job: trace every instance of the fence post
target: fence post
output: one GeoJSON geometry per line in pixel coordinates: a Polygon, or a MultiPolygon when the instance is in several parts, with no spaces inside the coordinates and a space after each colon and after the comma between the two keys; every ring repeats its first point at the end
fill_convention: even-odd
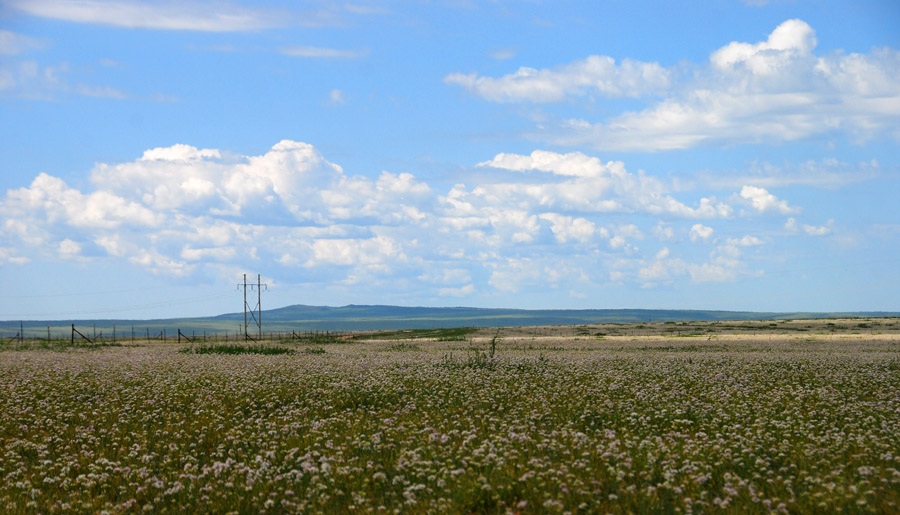
{"type": "Polygon", "coordinates": [[[76,324],[72,323],[71,328],[71,345],[74,346],[74,339],[75,329],[75,325],[76,324]]]}

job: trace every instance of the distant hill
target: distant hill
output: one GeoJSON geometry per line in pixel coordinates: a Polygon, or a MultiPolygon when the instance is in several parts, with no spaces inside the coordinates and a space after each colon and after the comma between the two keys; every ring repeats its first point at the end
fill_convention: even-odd
{"type": "MultiPolygon", "coordinates": [[[[818,318],[898,317],[900,312],[760,312],[693,310],[607,309],[586,309],[580,310],[558,309],[535,310],[456,307],[409,307],[378,305],[350,305],[339,307],[294,305],[262,311],[263,331],[270,332],[311,331],[343,331],[467,327],[482,327],[644,322],[751,320],[818,318]]],[[[243,326],[244,314],[240,312],[209,317],[144,320],[133,319],[123,320],[106,320],[24,321],[26,334],[45,335],[49,324],[54,334],[70,330],[71,324],[109,335],[114,326],[120,335],[130,334],[132,327],[138,335],[166,330],[173,334],[179,329],[186,333],[237,332],[243,326]]],[[[19,330],[19,321],[0,321],[0,338],[14,336],[19,330]]]]}
{"type": "MultiPolygon", "coordinates": [[[[263,312],[264,326],[277,330],[296,330],[298,326],[306,330],[410,329],[471,326],[480,327],[646,322],[740,320],[900,316],[900,313],[878,312],[836,313],[807,313],[751,312],[691,310],[607,309],[586,309],[582,310],[560,309],[533,310],[519,309],[454,307],[407,307],[380,305],[350,305],[339,307],[293,305],[263,312]]],[[[243,321],[243,312],[217,316],[215,320],[243,321]]]]}

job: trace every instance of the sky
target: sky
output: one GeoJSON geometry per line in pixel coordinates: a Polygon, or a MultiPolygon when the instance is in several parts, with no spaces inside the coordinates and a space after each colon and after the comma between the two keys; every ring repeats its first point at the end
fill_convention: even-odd
{"type": "Polygon", "coordinates": [[[623,308],[776,311],[900,311],[900,2],[884,1],[775,0],[641,1],[282,1],[0,0],[0,294],[0,319],[168,318],[242,311],[242,274],[265,283],[261,306],[371,304],[529,308],[623,308]]]}

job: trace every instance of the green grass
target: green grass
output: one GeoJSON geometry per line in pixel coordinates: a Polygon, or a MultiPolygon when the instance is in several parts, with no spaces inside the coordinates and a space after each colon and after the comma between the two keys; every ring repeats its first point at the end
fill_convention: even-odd
{"type": "Polygon", "coordinates": [[[350,335],[339,332],[322,331],[318,332],[292,333],[290,338],[285,340],[293,343],[313,345],[325,345],[350,343],[356,339],[356,335],[350,335]]]}
{"type": "Polygon", "coordinates": [[[15,341],[9,341],[0,343],[0,352],[5,351],[50,351],[63,352],[71,349],[98,350],[110,347],[123,347],[125,344],[117,342],[103,341],[91,343],[81,340],[74,343],[66,339],[60,339],[58,340],[25,340],[22,344],[15,341]]]}
{"type": "Polygon", "coordinates": [[[709,352],[718,352],[735,351],[735,349],[730,349],[729,346],[716,344],[717,345],[672,345],[650,346],[633,347],[632,350],[638,352],[677,352],[686,353],[709,352]]]}
{"type": "Polygon", "coordinates": [[[389,346],[389,350],[396,352],[422,351],[422,349],[418,345],[406,342],[401,342],[389,346]]]}
{"type": "Polygon", "coordinates": [[[495,370],[498,365],[497,361],[489,357],[486,352],[468,352],[465,358],[455,357],[452,353],[444,355],[440,361],[434,365],[436,367],[451,370],[472,369],[479,370],[495,370]]]}
{"type": "Polygon", "coordinates": [[[448,342],[467,341],[469,336],[478,331],[478,328],[468,327],[461,327],[457,328],[418,329],[395,331],[383,331],[365,336],[367,339],[386,340],[407,340],[432,339],[437,341],[448,342]]]}
{"type": "Polygon", "coordinates": [[[227,344],[201,344],[182,348],[180,352],[188,354],[214,354],[237,355],[249,354],[268,355],[274,355],[293,354],[297,351],[293,349],[281,346],[266,344],[244,344],[231,343],[227,344]]]}

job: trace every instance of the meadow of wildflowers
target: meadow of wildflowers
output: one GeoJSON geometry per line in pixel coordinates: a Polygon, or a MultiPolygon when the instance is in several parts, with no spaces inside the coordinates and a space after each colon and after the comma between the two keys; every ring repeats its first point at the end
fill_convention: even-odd
{"type": "Polygon", "coordinates": [[[374,513],[815,512],[900,513],[900,339],[897,334],[782,334],[774,337],[736,333],[719,337],[627,336],[507,336],[498,342],[494,358],[485,354],[491,335],[460,341],[355,341],[277,355],[188,353],[178,346],[153,344],[92,349],[0,351],[0,506],[3,513],[349,512],[374,513]]]}

